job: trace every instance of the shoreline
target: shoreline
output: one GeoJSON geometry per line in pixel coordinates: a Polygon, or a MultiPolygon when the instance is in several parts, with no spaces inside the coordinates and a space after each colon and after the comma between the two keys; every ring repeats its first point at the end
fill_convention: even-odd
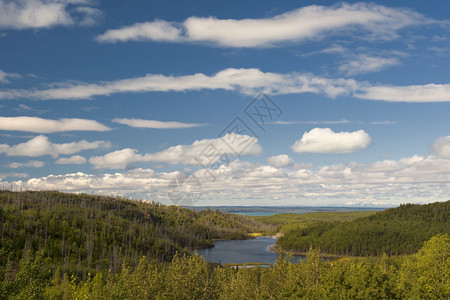
{"type": "MultiPolygon", "coordinates": [[[[281,249],[275,244],[269,247],[269,251],[280,254],[291,254],[306,257],[307,253],[306,252],[288,251],[281,249]]],[[[320,253],[320,256],[324,258],[342,259],[343,258],[352,258],[349,256],[332,254],[320,253]]]]}

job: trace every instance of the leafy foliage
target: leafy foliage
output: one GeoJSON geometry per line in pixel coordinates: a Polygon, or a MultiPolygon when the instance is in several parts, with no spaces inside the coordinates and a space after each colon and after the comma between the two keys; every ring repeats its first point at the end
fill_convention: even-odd
{"type": "Polygon", "coordinates": [[[262,223],[267,224],[277,225],[279,231],[283,233],[293,229],[301,228],[305,228],[310,225],[317,223],[323,222],[327,222],[350,221],[355,219],[372,215],[376,213],[373,209],[368,211],[344,211],[334,212],[336,211],[328,212],[313,212],[298,214],[300,213],[283,213],[267,216],[260,216],[252,217],[254,220],[262,223]]]}
{"type": "MultiPolygon", "coordinates": [[[[197,212],[174,206],[163,206],[157,203],[145,203],[118,198],[65,194],[57,192],[26,192],[16,193],[5,191],[0,193],[0,299],[385,299],[448,299],[450,295],[450,239],[448,234],[438,234],[427,241],[417,253],[407,256],[388,256],[349,258],[332,261],[321,260],[321,249],[308,247],[306,259],[291,263],[290,256],[280,256],[275,264],[270,267],[234,268],[207,263],[198,255],[189,255],[190,250],[211,245],[213,239],[247,238],[250,232],[273,231],[274,227],[262,224],[245,217],[208,210],[197,212]]],[[[410,241],[416,242],[435,231],[448,231],[448,202],[422,206],[408,205],[347,222],[313,222],[304,229],[319,241],[330,232],[337,234],[345,229],[350,230],[349,243],[363,241],[356,233],[368,234],[373,244],[368,244],[374,249],[380,239],[385,244],[392,241],[392,250],[397,248],[396,239],[384,239],[392,228],[397,235],[410,229],[411,235],[400,236],[408,243],[402,245],[407,249],[410,241]],[[398,229],[399,224],[408,228],[398,229]]]]}
{"type": "MultiPolygon", "coordinates": [[[[163,264],[153,263],[142,256],[136,268],[124,264],[117,274],[107,273],[105,277],[100,271],[94,278],[89,277],[82,282],[73,277],[69,280],[66,275],[62,280],[51,280],[43,281],[38,273],[33,271],[28,272],[30,265],[21,264],[21,268],[16,277],[18,281],[22,280],[22,274],[27,273],[29,282],[37,282],[31,288],[24,284],[13,290],[8,290],[2,294],[1,299],[173,299],[351,299],[448,299],[450,292],[449,276],[450,272],[450,240],[448,235],[437,235],[427,242],[417,254],[411,256],[346,259],[335,261],[324,261],[320,259],[320,249],[311,249],[303,261],[292,263],[289,256],[284,257],[280,256],[273,267],[233,268],[213,267],[198,256],[175,255],[170,263],[163,264]]],[[[43,256],[38,253],[35,257],[30,256],[31,265],[42,265],[43,256]]]]}
{"type": "Polygon", "coordinates": [[[132,266],[137,265],[142,256],[158,262],[170,261],[176,252],[187,254],[190,250],[213,246],[212,239],[247,239],[249,233],[262,230],[269,231],[274,227],[258,223],[246,217],[208,210],[198,212],[175,206],[165,206],[158,203],[147,203],[103,196],[66,194],[52,191],[42,192],[17,192],[1,191],[0,196],[0,266],[9,267],[6,274],[0,274],[0,279],[15,273],[19,267],[18,262],[27,255],[28,251],[41,251],[46,266],[53,270],[59,267],[61,273],[75,274],[87,280],[87,273],[95,274],[100,271],[106,272],[110,270],[115,274],[124,263],[132,266]]]}
{"type": "Polygon", "coordinates": [[[450,201],[424,205],[406,204],[347,222],[318,222],[302,228],[295,228],[286,232],[277,242],[279,247],[285,250],[299,252],[305,252],[313,245],[319,247],[326,253],[333,254],[358,256],[379,255],[385,253],[389,255],[412,254],[418,251],[422,244],[436,234],[450,233],[450,201]]]}

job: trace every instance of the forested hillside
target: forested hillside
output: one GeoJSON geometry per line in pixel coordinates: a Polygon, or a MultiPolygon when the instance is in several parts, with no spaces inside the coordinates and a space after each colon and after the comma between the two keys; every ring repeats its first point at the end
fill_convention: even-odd
{"type": "Polygon", "coordinates": [[[150,262],[143,256],[137,267],[123,266],[121,270],[115,274],[98,272],[96,275],[83,280],[56,272],[51,276],[42,271],[44,264],[42,253],[33,254],[29,253],[21,262],[17,276],[0,281],[0,299],[118,299],[164,299],[221,300],[244,299],[358,299],[364,300],[381,299],[450,299],[450,240],[448,235],[438,235],[427,241],[418,253],[410,256],[345,259],[330,262],[321,260],[318,250],[311,250],[303,261],[294,264],[289,261],[289,257],[280,257],[273,267],[265,268],[259,267],[235,269],[218,266],[214,268],[198,256],[175,256],[171,263],[161,264],[150,262]]]}
{"type": "Polygon", "coordinates": [[[190,250],[212,246],[212,239],[248,239],[248,233],[258,231],[270,231],[273,227],[256,222],[246,217],[208,210],[198,212],[175,206],[166,206],[155,203],[146,203],[117,198],[99,196],[67,194],[53,191],[37,192],[20,192],[0,191],[0,266],[6,267],[5,276],[12,276],[17,268],[19,260],[24,257],[28,250],[35,252],[42,251],[46,266],[53,270],[59,267],[62,273],[75,274],[84,278],[88,272],[93,273],[109,270],[114,273],[118,271],[123,263],[136,266],[141,257],[145,255],[148,260],[159,262],[170,261],[175,253],[188,253],[190,250]]]}
{"type": "Polygon", "coordinates": [[[425,241],[437,234],[450,233],[450,201],[445,202],[438,202],[426,205],[406,204],[347,222],[321,222],[310,225],[305,228],[297,228],[289,230],[277,241],[278,247],[284,250],[299,252],[305,252],[312,246],[319,247],[323,252],[331,254],[359,256],[378,255],[385,253],[389,255],[412,254],[418,251],[425,241]]]}
{"type": "Polygon", "coordinates": [[[326,211],[320,212],[296,213],[284,213],[267,216],[256,216],[252,217],[255,221],[263,223],[277,226],[278,232],[284,233],[292,229],[305,228],[313,224],[324,222],[350,221],[358,218],[372,215],[376,213],[376,210],[370,210],[366,211],[326,211]]]}

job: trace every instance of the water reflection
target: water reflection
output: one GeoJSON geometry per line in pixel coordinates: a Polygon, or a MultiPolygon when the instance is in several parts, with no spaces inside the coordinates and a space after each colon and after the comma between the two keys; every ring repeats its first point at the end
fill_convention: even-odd
{"type": "MultiPolygon", "coordinates": [[[[215,247],[209,249],[197,250],[198,254],[205,258],[206,261],[224,264],[236,263],[240,264],[245,263],[268,263],[273,264],[277,260],[278,254],[269,250],[270,247],[276,243],[276,239],[271,237],[256,237],[258,238],[247,240],[235,240],[219,241],[215,242],[215,247]]],[[[301,256],[294,256],[293,262],[296,262],[301,256]]]]}

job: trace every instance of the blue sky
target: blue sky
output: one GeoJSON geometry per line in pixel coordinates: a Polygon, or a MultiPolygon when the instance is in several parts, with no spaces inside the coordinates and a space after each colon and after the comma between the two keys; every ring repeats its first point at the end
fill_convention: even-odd
{"type": "Polygon", "coordinates": [[[450,187],[450,21],[448,1],[315,2],[311,1],[198,1],[194,3],[158,1],[122,1],[56,0],[0,1],[0,184],[18,189],[47,189],[121,196],[171,203],[206,205],[393,205],[408,202],[423,203],[448,200],[450,187]],[[181,183],[185,182],[174,190],[173,182],[177,178],[181,183]]]}

